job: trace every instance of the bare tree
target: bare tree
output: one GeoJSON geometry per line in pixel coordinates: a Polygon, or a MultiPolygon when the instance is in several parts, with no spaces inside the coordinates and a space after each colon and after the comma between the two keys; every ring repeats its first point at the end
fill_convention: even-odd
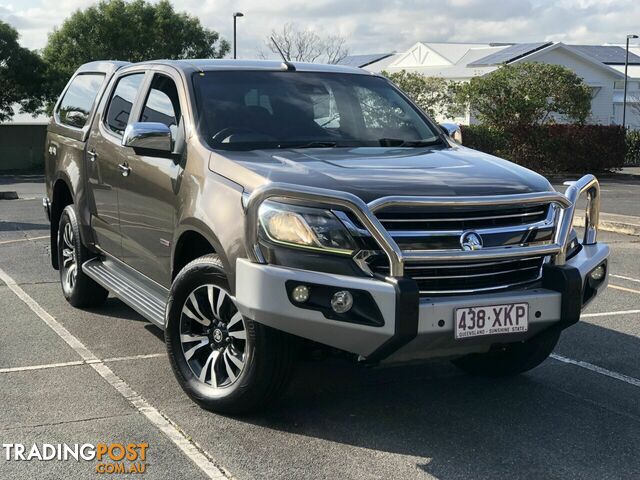
{"type": "MultiPolygon", "coordinates": [[[[271,40],[271,36],[276,41],[286,58],[292,61],[329,63],[333,64],[337,63],[348,55],[348,49],[345,38],[339,35],[321,36],[310,29],[302,29],[292,23],[285,23],[280,31],[272,30],[265,42],[265,47],[273,54],[279,55],[279,52],[271,40]]],[[[266,58],[264,51],[259,51],[258,54],[261,58],[266,58]]]]}
{"type": "Polygon", "coordinates": [[[346,38],[338,35],[334,35],[326,38],[324,42],[324,52],[326,56],[326,63],[335,64],[339,62],[343,59],[349,54],[349,50],[346,44],[346,38]]]}

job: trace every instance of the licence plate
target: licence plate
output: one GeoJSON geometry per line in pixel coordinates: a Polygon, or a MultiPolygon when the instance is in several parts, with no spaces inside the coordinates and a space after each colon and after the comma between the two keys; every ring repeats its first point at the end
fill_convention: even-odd
{"type": "Polygon", "coordinates": [[[457,339],[488,335],[507,334],[511,333],[524,332],[528,330],[528,303],[514,303],[510,304],[459,308],[455,310],[455,338],[457,339]]]}

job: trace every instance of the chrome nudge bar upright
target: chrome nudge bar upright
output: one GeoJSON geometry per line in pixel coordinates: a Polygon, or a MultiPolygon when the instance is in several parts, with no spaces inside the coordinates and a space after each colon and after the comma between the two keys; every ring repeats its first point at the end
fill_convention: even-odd
{"type": "Polygon", "coordinates": [[[560,265],[566,263],[566,252],[568,245],[568,238],[573,225],[576,203],[581,194],[587,192],[587,202],[585,214],[585,229],[582,243],[586,245],[595,244],[597,240],[597,234],[599,221],[600,205],[600,188],[598,180],[591,174],[582,177],[578,180],[574,182],[565,182],[565,185],[569,185],[564,194],[570,203],[569,207],[561,211],[560,215],[559,226],[556,231],[555,243],[562,246],[561,250],[555,259],[555,263],[560,265]]]}
{"type": "Polygon", "coordinates": [[[247,255],[252,262],[266,263],[258,244],[258,213],[260,205],[266,200],[277,198],[321,205],[325,207],[350,211],[370,234],[388,258],[390,277],[400,277],[404,275],[405,262],[438,261],[467,261],[552,255],[556,264],[565,264],[569,236],[572,227],[576,201],[582,193],[588,192],[584,245],[596,242],[599,207],[599,184],[593,175],[587,175],[570,185],[565,194],[550,192],[472,197],[391,196],[378,199],[367,204],[355,195],[344,192],[287,184],[273,183],[264,185],[253,191],[246,203],[246,215],[245,232],[247,255]],[[553,243],[538,245],[523,245],[488,248],[474,251],[436,250],[402,250],[374,214],[378,210],[392,206],[465,206],[474,207],[528,205],[554,204],[559,207],[560,212],[553,243]]]}

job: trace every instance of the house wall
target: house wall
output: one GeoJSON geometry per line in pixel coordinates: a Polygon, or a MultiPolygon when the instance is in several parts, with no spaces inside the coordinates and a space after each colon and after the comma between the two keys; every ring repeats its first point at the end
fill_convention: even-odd
{"type": "MultiPolygon", "coordinates": [[[[629,79],[627,86],[626,124],[629,128],[640,129],[640,79],[629,79]]],[[[618,124],[622,124],[622,119],[624,92],[624,85],[622,81],[616,83],[616,87],[614,91],[614,121],[618,124]]]]}
{"type": "Polygon", "coordinates": [[[405,54],[395,61],[393,66],[395,70],[400,70],[404,68],[413,67],[446,66],[452,65],[450,61],[443,57],[435,51],[427,46],[419,42],[409,49],[405,54]]]}
{"type": "MultiPolygon", "coordinates": [[[[573,71],[579,76],[583,78],[586,84],[592,87],[600,87],[598,93],[592,98],[591,113],[588,123],[610,125],[614,120],[613,96],[614,82],[619,79],[613,72],[609,72],[590,63],[584,60],[580,57],[564,49],[558,48],[535,56],[531,61],[565,66],[573,71]]],[[[526,57],[521,61],[527,61],[526,57]]]]}
{"type": "Polygon", "coordinates": [[[2,124],[0,127],[0,172],[20,170],[25,171],[43,170],[44,166],[44,157],[46,133],[47,125],[41,124],[2,124]]]}

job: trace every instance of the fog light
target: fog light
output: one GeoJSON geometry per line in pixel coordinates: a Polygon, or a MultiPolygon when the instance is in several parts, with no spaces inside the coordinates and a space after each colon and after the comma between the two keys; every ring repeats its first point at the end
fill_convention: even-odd
{"type": "Polygon", "coordinates": [[[353,298],[352,294],[348,291],[337,291],[333,296],[331,300],[331,306],[335,313],[345,313],[349,311],[352,307],[353,303],[353,298]]]}
{"type": "Polygon", "coordinates": [[[601,264],[593,270],[589,274],[592,280],[597,281],[599,281],[603,279],[605,275],[605,269],[604,264],[601,264]]]}
{"type": "Polygon", "coordinates": [[[293,289],[292,296],[295,301],[299,303],[303,303],[307,301],[309,298],[309,288],[305,285],[298,285],[293,289]]]}

